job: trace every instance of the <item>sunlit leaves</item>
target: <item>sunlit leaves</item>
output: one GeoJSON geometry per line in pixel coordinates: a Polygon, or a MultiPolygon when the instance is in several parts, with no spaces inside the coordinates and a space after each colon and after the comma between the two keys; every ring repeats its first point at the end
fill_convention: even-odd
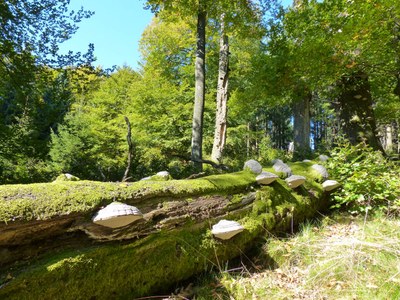
{"type": "Polygon", "coordinates": [[[370,210],[387,212],[385,213],[399,212],[400,190],[400,184],[398,176],[398,167],[386,160],[380,152],[371,149],[362,144],[355,146],[351,146],[346,142],[341,144],[332,151],[328,164],[330,175],[344,185],[334,195],[334,207],[341,207],[352,213],[357,213],[369,211],[370,210]]]}
{"type": "Polygon", "coordinates": [[[125,115],[129,116],[128,111],[132,101],[130,90],[131,85],[139,78],[139,74],[128,68],[122,68],[111,76],[102,80],[97,89],[86,94],[83,101],[75,103],[64,125],[60,127],[59,132],[52,135],[52,147],[50,153],[56,169],[60,172],[70,172],[85,178],[104,180],[116,180],[121,178],[126,161],[127,146],[125,138],[126,134],[126,125],[124,119],[125,115]]]}
{"type": "Polygon", "coordinates": [[[395,68],[394,63],[397,58],[396,48],[393,44],[394,35],[393,24],[399,4],[391,0],[369,1],[353,0],[355,1],[335,0],[333,1],[311,1],[296,10],[289,10],[284,19],[285,28],[288,35],[294,43],[292,52],[303,58],[295,61],[298,65],[293,69],[314,81],[329,80],[333,82],[342,76],[354,73],[353,69],[362,70],[370,74],[374,72],[384,71],[388,75],[392,74],[395,68]]]}
{"type": "Polygon", "coordinates": [[[159,18],[154,18],[152,22],[146,29],[142,35],[140,46],[144,75],[154,77],[161,76],[174,82],[179,83],[189,79],[192,81],[194,52],[195,38],[195,34],[188,24],[181,20],[171,23],[159,18]]]}

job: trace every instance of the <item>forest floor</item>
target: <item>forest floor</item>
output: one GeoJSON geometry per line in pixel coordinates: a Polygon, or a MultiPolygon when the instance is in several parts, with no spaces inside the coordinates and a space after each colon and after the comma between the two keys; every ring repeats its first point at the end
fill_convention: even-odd
{"type": "Polygon", "coordinates": [[[249,260],[247,256],[242,255],[242,261],[235,267],[219,267],[221,271],[205,276],[199,277],[190,290],[189,294],[194,293],[194,297],[181,294],[173,299],[280,299],[400,299],[400,219],[382,217],[366,218],[361,216],[357,217],[342,215],[337,215],[333,217],[325,217],[317,222],[303,224],[297,233],[284,238],[272,236],[267,238],[260,252],[249,260]]]}

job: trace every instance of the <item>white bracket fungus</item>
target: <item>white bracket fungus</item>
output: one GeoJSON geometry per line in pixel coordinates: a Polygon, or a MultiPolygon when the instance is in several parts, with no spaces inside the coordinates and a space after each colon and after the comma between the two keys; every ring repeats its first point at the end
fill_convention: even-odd
{"type": "Polygon", "coordinates": [[[216,224],[212,226],[212,234],[216,237],[223,240],[227,240],[231,238],[244,230],[244,227],[237,222],[236,221],[226,220],[221,220],[216,224]]]}
{"type": "Polygon", "coordinates": [[[112,202],[104,208],[98,211],[94,217],[93,217],[92,221],[96,224],[111,228],[117,228],[125,226],[139,219],[143,219],[143,216],[139,209],[133,206],[118,202],[112,202]]]}
{"type": "Polygon", "coordinates": [[[278,177],[279,178],[276,174],[268,172],[262,172],[261,174],[256,177],[257,184],[258,183],[262,185],[268,185],[275,181],[278,177]]]}
{"type": "Polygon", "coordinates": [[[331,191],[337,188],[341,185],[340,183],[334,180],[327,180],[322,183],[322,188],[323,186],[324,191],[331,191]]]}
{"type": "Polygon", "coordinates": [[[289,177],[285,179],[285,180],[290,188],[294,189],[303,184],[306,180],[307,179],[303,176],[297,175],[293,175],[289,177]]]}

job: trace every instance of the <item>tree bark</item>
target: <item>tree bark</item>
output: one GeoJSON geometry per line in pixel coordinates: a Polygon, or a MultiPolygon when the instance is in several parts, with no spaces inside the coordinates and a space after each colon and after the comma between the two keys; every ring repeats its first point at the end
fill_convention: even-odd
{"type": "Polygon", "coordinates": [[[307,158],[311,151],[310,146],[310,104],[312,96],[311,92],[307,91],[307,92],[300,91],[298,93],[299,99],[295,102],[293,107],[294,125],[294,159],[302,159],[307,158]]]}
{"type": "Polygon", "coordinates": [[[353,145],[357,144],[361,142],[365,142],[375,150],[379,150],[383,152],[383,149],[376,134],[376,123],[373,108],[373,104],[368,77],[365,73],[360,72],[349,77],[342,78],[340,86],[341,88],[341,94],[339,98],[339,102],[340,110],[339,114],[342,130],[345,135],[353,145]]]}
{"type": "Polygon", "coordinates": [[[225,33],[225,26],[224,15],[221,18],[221,31],[220,42],[219,63],[218,84],[217,88],[216,113],[215,129],[213,146],[211,158],[214,161],[218,163],[222,163],[223,153],[224,148],[226,143],[227,121],[227,109],[228,93],[229,71],[229,42],[228,37],[225,33]]]}
{"type": "Polygon", "coordinates": [[[127,125],[127,137],[126,135],[128,145],[128,149],[127,166],[124,175],[122,179],[122,182],[127,181],[128,179],[129,172],[131,167],[131,162],[133,153],[133,146],[131,136],[131,125],[129,120],[125,115],[124,117],[125,121],[127,125]]]}
{"type": "Polygon", "coordinates": [[[400,120],[398,120],[394,123],[396,124],[397,138],[397,154],[400,154],[400,120]]]}
{"type": "Polygon", "coordinates": [[[203,128],[204,102],[205,102],[205,59],[206,27],[206,12],[201,1],[199,7],[197,25],[197,45],[195,67],[195,94],[192,129],[191,158],[194,164],[195,171],[200,172],[202,171],[202,150],[203,128]]]}

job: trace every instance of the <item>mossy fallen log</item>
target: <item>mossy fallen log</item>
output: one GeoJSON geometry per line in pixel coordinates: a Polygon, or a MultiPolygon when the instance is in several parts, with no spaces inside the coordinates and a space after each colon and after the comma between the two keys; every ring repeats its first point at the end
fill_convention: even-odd
{"type": "Polygon", "coordinates": [[[223,214],[228,210],[235,210],[240,209],[241,204],[236,203],[233,207],[226,207],[230,201],[240,201],[232,196],[226,197],[222,196],[246,192],[254,183],[254,175],[247,172],[241,172],[219,176],[211,176],[195,180],[147,181],[131,183],[108,183],[84,181],[20,185],[5,185],[0,187],[0,267],[19,259],[30,258],[45,252],[49,249],[65,248],[79,240],[81,244],[91,244],[93,239],[101,241],[108,241],[125,240],[144,236],[163,229],[174,228],[183,223],[191,221],[197,223],[203,219],[223,214]],[[91,218],[98,209],[114,201],[119,201],[139,207],[145,215],[144,220],[126,228],[112,230],[108,228],[93,224],[91,218]]]}
{"type": "MultiPolygon", "coordinates": [[[[294,190],[290,189],[284,181],[280,179],[268,186],[261,187],[256,184],[255,175],[248,172],[241,172],[191,180],[154,182],[123,183],[69,182],[34,185],[2,186],[0,192],[0,262],[3,266],[0,275],[0,299],[130,299],[168,289],[173,284],[214,266],[222,266],[224,261],[234,258],[254,245],[255,240],[267,231],[272,232],[285,230],[325,209],[327,205],[326,196],[319,185],[310,176],[304,185],[294,190]],[[115,200],[135,205],[143,212],[144,220],[117,229],[110,229],[92,223],[91,218],[98,209],[115,200]],[[237,220],[244,226],[245,230],[230,240],[222,241],[215,239],[211,233],[210,227],[222,218],[237,220]]],[[[308,166],[304,165],[298,172],[309,176],[308,166]]]]}

